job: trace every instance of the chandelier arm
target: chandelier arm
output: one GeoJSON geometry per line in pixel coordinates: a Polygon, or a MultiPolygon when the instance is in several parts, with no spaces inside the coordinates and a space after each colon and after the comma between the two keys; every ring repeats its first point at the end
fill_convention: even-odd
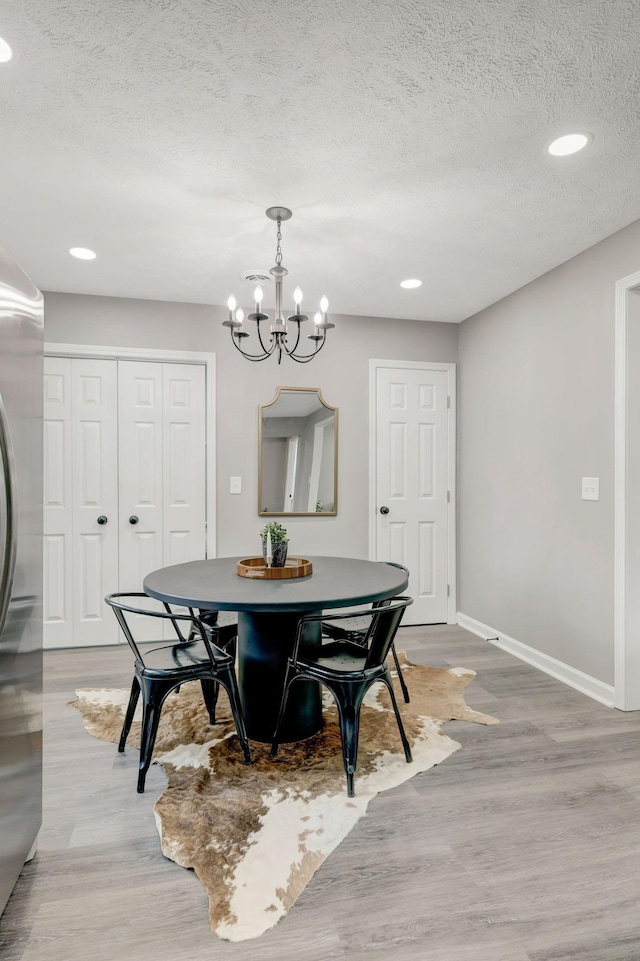
{"type": "Polygon", "coordinates": [[[261,328],[261,322],[257,321],[256,327],[258,338],[260,345],[266,356],[270,356],[273,352],[276,345],[275,340],[272,334],[272,343],[269,349],[266,347],[262,339],[261,328]]]}
{"type": "Polygon", "coordinates": [[[310,362],[317,354],[321,348],[309,355],[299,356],[291,354],[287,355],[296,362],[302,364],[310,362]]]}
{"type": "Polygon", "coordinates": [[[295,343],[291,349],[288,348],[285,341],[283,339],[283,347],[288,356],[292,356],[295,352],[297,348],[300,341],[301,328],[301,324],[297,321],[297,335],[295,343]]]}
{"type": "Polygon", "coordinates": [[[255,355],[244,351],[239,345],[236,340],[233,336],[233,331],[231,328],[231,336],[232,342],[234,346],[241,354],[245,359],[252,361],[261,361],[265,359],[271,355],[271,351],[266,351],[261,355],[255,355]]]}
{"type": "Polygon", "coordinates": [[[311,354],[303,355],[296,355],[292,352],[287,354],[290,358],[299,363],[307,363],[315,357],[320,351],[324,345],[327,337],[323,337],[322,342],[315,349],[311,354]]]}

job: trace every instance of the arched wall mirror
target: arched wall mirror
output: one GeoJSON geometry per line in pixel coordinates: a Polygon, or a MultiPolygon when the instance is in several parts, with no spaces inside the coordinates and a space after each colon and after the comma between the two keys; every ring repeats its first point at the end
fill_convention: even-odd
{"type": "Polygon", "coordinates": [[[320,389],[308,388],[278,387],[274,400],[259,406],[259,455],[258,514],[263,515],[320,515],[331,516],[337,514],[337,479],[338,411],[323,400],[320,389]]]}

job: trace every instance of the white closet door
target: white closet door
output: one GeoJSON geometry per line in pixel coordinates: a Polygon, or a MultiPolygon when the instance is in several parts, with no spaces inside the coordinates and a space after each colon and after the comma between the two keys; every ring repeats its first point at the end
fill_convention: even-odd
{"type": "Polygon", "coordinates": [[[120,583],[122,591],[141,591],[144,577],[147,573],[163,566],[163,364],[148,362],[120,361],[118,407],[119,444],[120,538],[119,552],[120,583]]]}
{"type": "Polygon", "coordinates": [[[44,641],[46,647],[70,646],[73,642],[73,596],[72,592],[73,516],[71,398],[71,360],[66,358],[44,358],[44,517],[44,583],[43,597],[44,641]]]}
{"type": "MultiPolygon", "coordinates": [[[[205,411],[205,371],[202,366],[145,362],[119,361],[119,430],[120,498],[120,582],[122,590],[141,591],[145,575],[157,568],[205,557],[205,483],[206,426],[205,411]]],[[[142,640],[158,637],[157,625],[148,619],[139,619],[135,635],[142,640]]]]}
{"type": "Polygon", "coordinates": [[[111,611],[104,603],[104,595],[118,589],[117,439],[116,409],[117,369],[115,361],[56,358],[44,358],[44,640],[46,648],[117,643],[117,624],[111,611]],[[106,523],[99,523],[98,518],[106,518],[106,523]]]}
{"type": "Polygon", "coordinates": [[[163,364],[163,567],[201,558],[205,555],[205,496],[206,482],[205,409],[205,367],[185,364],[163,364]]]}
{"type": "MultiPolygon", "coordinates": [[[[46,647],[116,643],[122,641],[113,612],[102,601],[107,592],[142,590],[144,575],[157,568],[204,557],[206,505],[206,432],[205,367],[199,365],[46,357],[44,372],[44,614],[46,647]]],[[[139,639],[158,637],[157,625],[147,619],[136,625],[139,639]]]]}
{"type": "Polygon", "coordinates": [[[118,589],[118,480],[116,408],[117,402],[117,366],[113,360],[89,360],[73,359],[72,364],[73,444],[73,566],[74,646],[116,643],[118,635],[117,623],[112,611],[104,602],[104,595],[118,589]]]}

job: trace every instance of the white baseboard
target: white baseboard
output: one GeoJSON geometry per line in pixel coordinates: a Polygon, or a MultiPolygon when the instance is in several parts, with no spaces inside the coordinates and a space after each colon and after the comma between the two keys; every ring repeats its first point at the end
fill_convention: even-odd
{"type": "Polygon", "coordinates": [[[614,707],[615,697],[614,687],[598,680],[493,628],[458,611],[457,619],[458,625],[531,665],[596,700],[610,707],[614,707]]]}
{"type": "Polygon", "coordinates": [[[116,640],[108,641],[100,641],[96,643],[90,643],[76,644],[66,641],[61,642],[53,641],[49,639],[45,639],[43,645],[43,651],[56,650],[85,649],[95,647],[108,647],[117,646],[118,642],[116,640]]]}
{"type": "Polygon", "coordinates": [[[25,864],[32,860],[35,856],[37,852],[38,848],[39,834],[34,841],[25,861],[25,864]]]}

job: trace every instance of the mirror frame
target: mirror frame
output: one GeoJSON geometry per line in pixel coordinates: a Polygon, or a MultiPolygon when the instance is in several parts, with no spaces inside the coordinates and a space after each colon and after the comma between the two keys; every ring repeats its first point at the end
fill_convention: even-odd
{"type": "Polygon", "coordinates": [[[306,387],[283,386],[276,388],[276,394],[270,402],[258,406],[258,445],[259,449],[258,476],[258,515],[266,517],[288,516],[319,517],[323,516],[327,517],[336,516],[338,512],[338,408],[328,404],[324,399],[320,388],[306,387]],[[261,511],[263,464],[262,466],[263,418],[263,410],[274,405],[278,400],[282,392],[288,391],[303,392],[316,394],[321,405],[334,413],[335,420],[334,435],[334,508],[330,511],[261,511]]]}

